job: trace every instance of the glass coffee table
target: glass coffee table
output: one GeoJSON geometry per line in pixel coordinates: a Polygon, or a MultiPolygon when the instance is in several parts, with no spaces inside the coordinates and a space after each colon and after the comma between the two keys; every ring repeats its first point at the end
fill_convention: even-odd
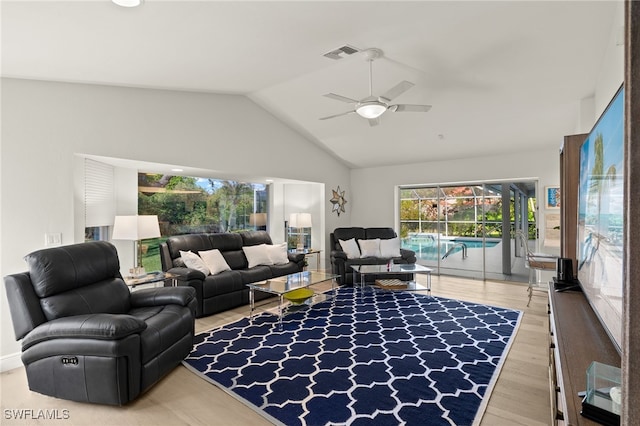
{"type": "Polygon", "coordinates": [[[280,327],[282,327],[282,320],[284,309],[284,301],[286,294],[295,290],[308,288],[310,286],[331,280],[331,295],[313,293],[304,303],[308,305],[313,304],[329,299],[333,294],[336,275],[323,272],[313,271],[304,271],[263,281],[247,284],[249,288],[250,320],[252,319],[255,306],[255,291],[259,291],[278,295],[279,299],[278,314],[280,327]]]}
{"type": "Polygon", "coordinates": [[[382,264],[380,265],[351,265],[353,276],[353,280],[354,286],[357,282],[357,273],[360,273],[360,287],[364,290],[367,275],[376,275],[378,276],[404,274],[412,274],[412,280],[408,281],[392,280],[381,279],[375,281],[381,281],[374,287],[390,290],[421,291],[419,290],[431,291],[431,277],[432,269],[418,264],[382,264]],[[415,281],[415,274],[427,274],[427,283],[426,287],[415,281]]]}

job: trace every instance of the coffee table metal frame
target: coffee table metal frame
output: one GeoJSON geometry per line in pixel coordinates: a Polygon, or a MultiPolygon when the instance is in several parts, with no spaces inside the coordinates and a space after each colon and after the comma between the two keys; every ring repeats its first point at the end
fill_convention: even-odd
{"type": "MultiPolygon", "coordinates": [[[[405,274],[409,273],[414,275],[412,281],[403,281],[407,284],[406,288],[400,288],[397,290],[405,290],[414,291],[425,290],[431,293],[431,277],[432,269],[418,264],[381,264],[377,265],[351,265],[354,285],[357,281],[357,273],[360,273],[360,288],[363,290],[366,284],[365,275],[378,275],[405,274]],[[427,274],[427,285],[425,289],[415,281],[415,274],[427,274]]],[[[388,290],[395,290],[391,286],[388,290]]]]}
{"type": "MultiPolygon", "coordinates": [[[[335,284],[335,279],[338,275],[315,271],[305,271],[274,278],[264,281],[247,284],[249,288],[250,320],[252,320],[255,307],[255,290],[273,294],[279,296],[278,311],[279,326],[282,328],[282,320],[284,309],[284,295],[293,290],[304,288],[330,280],[332,280],[331,295],[333,295],[335,284]]],[[[309,299],[312,299],[310,303],[316,303],[320,301],[326,300],[332,296],[326,295],[315,294],[309,299]]]]}

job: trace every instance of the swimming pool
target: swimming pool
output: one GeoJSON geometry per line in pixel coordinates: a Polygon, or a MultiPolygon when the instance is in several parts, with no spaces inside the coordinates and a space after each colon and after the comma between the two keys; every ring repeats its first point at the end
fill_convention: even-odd
{"type": "MultiPolygon", "coordinates": [[[[441,258],[450,250],[452,250],[449,256],[458,253],[463,249],[460,243],[462,243],[467,247],[467,251],[477,249],[481,249],[483,245],[483,241],[479,239],[460,238],[446,239],[440,239],[440,246],[438,250],[438,243],[437,236],[429,236],[410,237],[403,241],[402,247],[407,249],[412,250],[416,253],[416,257],[421,260],[436,261],[441,258]]],[[[487,240],[484,244],[487,247],[494,247],[501,241],[487,240]]]]}

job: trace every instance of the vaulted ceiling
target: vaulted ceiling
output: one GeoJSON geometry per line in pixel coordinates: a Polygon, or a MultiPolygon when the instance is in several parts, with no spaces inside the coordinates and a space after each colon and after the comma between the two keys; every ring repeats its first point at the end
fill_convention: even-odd
{"type": "Polygon", "coordinates": [[[517,152],[559,146],[563,136],[574,132],[579,119],[581,100],[593,96],[617,9],[617,2],[571,1],[467,1],[280,1],[178,1],[146,0],[142,7],[126,10],[106,0],[80,1],[2,1],[2,75],[6,77],[245,95],[353,168],[488,155],[497,152],[517,152]],[[373,62],[373,93],[379,95],[404,79],[416,84],[392,102],[433,105],[430,112],[386,112],[376,127],[354,113],[325,121],[318,118],[347,111],[354,106],[322,96],[330,92],[359,100],[369,95],[368,63],[361,52],[335,60],[322,55],[346,44],[360,49],[379,48],[385,55],[373,62]]]}

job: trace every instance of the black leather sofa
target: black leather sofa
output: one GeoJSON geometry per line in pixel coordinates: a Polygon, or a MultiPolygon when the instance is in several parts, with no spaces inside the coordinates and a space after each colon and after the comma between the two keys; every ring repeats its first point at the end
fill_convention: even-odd
{"type": "MultiPolygon", "coordinates": [[[[169,237],[166,242],[160,245],[161,262],[163,271],[179,275],[179,285],[186,285],[192,287],[196,290],[197,305],[196,312],[197,317],[207,316],[249,303],[249,291],[246,284],[303,271],[305,263],[304,254],[288,254],[289,263],[279,265],[259,265],[248,269],[248,262],[243,250],[243,246],[252,246],[262,244],[272,245],[272,241],[267,231],[246,231],[238,233],[216,233],[192,234],[169,237]],[[206,275],[198,270],[187,268],[181,258],[180,250],[196,252],[218,249],[231,269],[214,275],[206,275]]],[[[269,293],[255,292],[255,301],[271,297],[269,293]]]]}
{"type": "Polygon", "coordinates": [[[178,365],[191,352],[194,335],[195,291],[191,288],[157,288],[141,290],[132,293],[120,275],[118,254],[114,246],[106,242],[91,242],[41,250],[27,255],[28,272],[9,275],[4,278],[16,340],[22,339],[22,361],[25,366],[29,387],[33,391],[68,400],[116,405],[122,405],[134,399],[178,365]]]}
{"type": "MultiPolygon", "coordinates": [[[[353,285],[353,273],[351,265],[366,265],[387,264],[391,258],[395,264],[414,264],[416,260],[415,252],[407,249],[400,249],[400,256],[392,257],[369,257],[349,259],[340,244],[339,240],[346,240],[355,239],[357,243],[358,240],[385,239],[390,239],[398,237],[392,228],[380,227],[369,228],[355,227],[345,227],[343,228],[336,228],[330,235],[330,240],[331,248],[330,257],[333,274],[339,275],[338,282],[343,285],[353,285]]],[[[387,274],[379,276],[366,274],[367,282],[372,282],[379,278],[390,279],[398,279],[407,281],[413,279],[413,274],[387,274]]],[[[359,282],[361,276],[356,273],[356,281],[359,282]]]]}

